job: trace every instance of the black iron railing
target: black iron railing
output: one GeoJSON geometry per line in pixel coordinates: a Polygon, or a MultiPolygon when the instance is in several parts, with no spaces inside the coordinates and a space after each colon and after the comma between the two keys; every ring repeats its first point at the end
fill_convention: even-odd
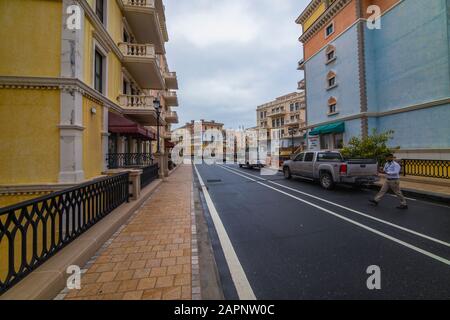
{"type": "Polygon", "coordinates": [[[0,295],[8,289],[17,283],[35,269],[115,209],[124,203],[129,201],[129,174],[126,173],[101,179],[42,197],[12,206],[0,209],[0,295]]]}
{"type": "Polygon", "coordinates": [[[402,172],[404,176],[410,175],[415,176],[427,177],[436,178],[450,179],[449,173],[450,161],[448,160],[430,160],[408,159],[401,160],[402,172]]]}
{"type": "Polygon", "coordinates": [[[142,189],[148,186],[149,185],[158,178],[159,174],[159,168],[158,164],[156,164],[147,167],[143,169],[143,172],[141,176],[141,187],[142,189]]]}
{"type": "Polygon", "coordinates": [[[117,153],[113,154],[108,154],[107,159],[109,169],[114,169],[131,167],[142,166],[148,166],[153,165],[153,158],[151,154],[139,153],[117,153]]]}

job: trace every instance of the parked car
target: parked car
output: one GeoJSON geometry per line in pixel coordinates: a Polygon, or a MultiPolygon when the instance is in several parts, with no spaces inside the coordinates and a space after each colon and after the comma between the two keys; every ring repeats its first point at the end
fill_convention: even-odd
{"type": "Polygon", "coordinates": [[[358,159],[344,160],[343,156],[337,151],[316,151],[312,152],[303,152],[297,155],[291,160],[285,162],[283,166],[283,172],[286,179],[291,179],[294,175],[311,180],[318,181],[323,188],[329,190],[333,189],[336,184],[351,184],[357,186],[374,183],[379,180],[378,173],[378,164],[376,160],[368,159],[358,159]]]}

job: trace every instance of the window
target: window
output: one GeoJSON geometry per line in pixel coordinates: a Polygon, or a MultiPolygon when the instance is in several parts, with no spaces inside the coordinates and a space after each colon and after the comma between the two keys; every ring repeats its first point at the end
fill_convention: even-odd
{"type": "Polygon", "coordinates": [[[123,41],[126,43],[131,42],[130,39],[130,37],[127,31],[124,29],[123,34],[123,41]]]}
{"type": "Polygon", "coordinates": [[[344,147],[344,143],[343,134],[341,133],[339,134],[335,134],[334,137],[334,148],[337,149],[342,149],[344,147]]]}
{"type": "Polygon", "coordinates": [[[333,152],[327,152],[325,153],[320,153],[319,152],[317,161],[322,162],[340,162],[343,160],[341,155],[339,154],[341,153],[333,152]]]}
{"type": "Polygon", "coordinates": [[[332,97],[328,100],[328,114],[331,115],[338,113],[337,106],[337,102],[336,98],[332,97]]]}
{"type": "Polygon", "coordinates": [[[103,0],[96,0],[96,13],[102,23],[106,22],[105,21],[105,1],[103,0]]]}
{"type": "Polygon", "coordinates": [[[334,86],[336,83],[336,78],[334,77],[332,77],[328,79],[328,86],[329,88],[334,86]]]}
{"type": "Polygon", "coordinates": [[[305,156],[305,157],[304,161],[307,162],[312,162],[314,159],[314,153],[307,153],[305,156]]]}
{"type": "Polygon", "coordinates": [[[294,162],[295,161],[296,162],[302,162],[304,160],[305,154],[303,153],[299,155],[295,158],[294,162]]]}
{"type": "Polygon", "coordinates": [[[328,53],[327,56],[327,61],[329,61],[333,59],[334,59],[334,51],[332,51],[328,53]]]}
{"type": "Polygon", "coordinates": [[[336,74],[334,72],[330,71],[327,76],[327,89],[331,89],[335,87],[337,85],[336,80],[336,74]]]}
{"type": "Polygon", "coordinates": [[[329,107],[329,114],[335,114],[337,112],[336,105],[337,104],[330,104],[329,107]]]}
{"type": "Polygon", "coordinates": [[[321,149],[327,150],[331,149],[331,147],[332,135],[330,134],[320,135],[320,141],[321,149]]]}
{"type": "Polygon", "coordinates": [[[290,107],[290,111],[293,112],[294,110],[294,104],[291,104],[290,107]]]}
{"type": "Polygon", "coordinates": [[[327,37],[334,33],[334,23],[331,23],[331,24],[327,26],[325,31],[326,33],[326,37],[327,37]]]}
{"type": "Polygon", "coordinates": [[[333,45],[329,45],[326,50],[326,62],[327,64],[330,63],[335,60],[336,56],[335,54],[336,50],[336,49],[333,45]]]}
{"type": "Polygon", "coordinates": [[[295,102],[295,109],[297,112],[300,108],[298,101],[296,104],[295,102]]]}
{"type": "Polygon", "coordinates": [[[104,69],[104,56],[97,50],[95,50],[95,55],[94,76],[94,89],[101,93],[104,93],[103,82],[104,84],[104,73],[103,75],[104,69]]]}

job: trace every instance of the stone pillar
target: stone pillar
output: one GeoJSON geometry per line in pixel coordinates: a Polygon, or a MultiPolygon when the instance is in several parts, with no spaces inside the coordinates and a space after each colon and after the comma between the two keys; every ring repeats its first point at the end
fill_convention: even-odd
{"type": "MultiPolygon", "coordinates": [[[[59,126],[60,132],[60,164],[59,183],[78,183],[84,181],[83,160],[83,99],[82,94],[73,88],[61,89],[60,106],[60,122],[59,126]]],[[[81,18],[81,30],[69,30],[67,26],[67,8],[72,5],[78,5],[77,1],[73,0],[63,0],[62,11],[61,56],[61,77],[66,78],[74,78],[83,79],[84,27],[84,12],[80,6],[81,18]]]]}
{"type": "Polygon", "coordinates": [[[143,172],[142,170],[126,170],[129,172],[130,186],[130,194],[132,195],[130,198],[131,201],[135,201],[135,200],[139,199],[141,191],[141,182],[140,178],[143,172]]]}
{"type": "Polygon", "coordinates": [[[155,155],[159,165],[159,178],[164,180],[165,174],[165,164],[164,160],[165,156],[164,153],[156,153],[155,155]]]}
{"type": "Polygon", "coordinates": [[[103,126],[102,135],[103,163],[103,170],[107,170],[108,168],[108,163],[107,159],[109,148],[109,129],[108,125],[109,121],[109,116],[108,109],[107,107],[103,107],[103,126]]]}
{"type": "Polygon", "coordinates": [[[166,151],[163,156],[164,162],[164,177],[168,177],[169,176],[168,159],[168,154],[166,151]]]}

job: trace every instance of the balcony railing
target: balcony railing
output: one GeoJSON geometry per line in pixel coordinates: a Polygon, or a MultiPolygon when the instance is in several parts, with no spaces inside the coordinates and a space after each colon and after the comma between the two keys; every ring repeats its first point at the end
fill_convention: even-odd
{"type": "Polygon", "coordinates": [[[178,97],[176,92],[174,91],[167,91],[165,92],[164,93],[164,97],[168,106],[173,106],[171,107],[178,106],[178,97]]]}
{"type": "Polygon", "coordinates": [[[119,43],[119,48],[122,53],[125,57],[138,58],[150,58],[154,59],[156,58],[154,45],[150,44],[146,44],[126,43],[119,43]]]}
{"type": "Polygon", "coordinates": [[[271,112],[270,115],[271,116],[279,116],[284,115],[288,112],[284,109],[279,109],[281,110],[276,110],[271,112]]]}
{"type": "Polygon", "coordinates": [[[124,203],[129,201],[129,173],[124,173],[112,177],[104,178],[39,198],[8,207],[0,209],[0,295],[17,283],[114,210],[124,203]]]}
{"type": "Polygon", "coordinates": [[[167,89],[171,89],[176,90],[178,89],[178,81],[176,72],[170,72],[166,71],[165,73],[164,71],[164,76],[167,89]]]}
{"type": "Polygon", "coordinates": [[[178,123],[178,116],[177,112],[171,111],[173,112],[170,112],[166,113],[165,118],[168,123],[178,123]]]}
{"type": "Polygon", "coordinates": [[[119,105],[124,108],[131,109],[145,109],[154,110],[153,104],[154,98],[154,97],[146,95],[120,95],[118,98],[119,105]]]}
{"type": "Polygon", "coordinates": [[[155,8],[155,0],[123,0],[123,4],[125,5],[132,6],[150,8],[155,8]]]}
{"type": "Polygon", "coordinates": [[[151,154],[141,153],[114,153],[112,154],[108,154],[107,157],[108,168],[111,169],[127,168],[138,167],[146,167],[154,164],[153,157],[151,154]]]}

